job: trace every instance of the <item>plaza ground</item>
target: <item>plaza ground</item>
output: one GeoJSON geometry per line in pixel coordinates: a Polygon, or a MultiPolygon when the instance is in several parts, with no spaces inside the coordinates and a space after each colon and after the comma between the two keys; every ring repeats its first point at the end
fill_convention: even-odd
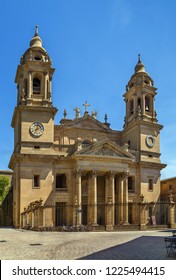
{"type": "Polygon", "coordinates": [[[159,260],[172,259],[167,257],[164,240],[164,236],[171,236],[172,234],[171,230],[141,231],[105,232],[37,232],[19,229],[5,228],[0,228],[0,259],[3,260],[61,260],[76,260],[80,259],[113,260],[159,260]]]}

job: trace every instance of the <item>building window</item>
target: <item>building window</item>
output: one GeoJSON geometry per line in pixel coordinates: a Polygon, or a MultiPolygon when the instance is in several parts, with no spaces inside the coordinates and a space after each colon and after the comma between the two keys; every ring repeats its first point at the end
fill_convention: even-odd
{"type": "Polygon", "coordinates": [[[128,179],[128,192],[134,192],[135,190],[135,177],[131,176],[129,176],[128,179]]]}
{"type": "Polygon", "coordinates": [[[65,189],[66,187],[66,175],[64,174],[57,174],[56,177],[56,189],[65,189]]]}
{"type": "Polygon", "coordinates": [[[169,185],[169,191],[172,191],[172,185],[169,185]]]}
{"type": "Polygon", "coordinates": [[[131,141],[129,139],[128,143],[128,147],[130,150],[131,146],[131,141]]]}
{"type": "Polygon", "coordinates": [[[130,100],[130,114],[133,114],[134,110],[134,104],[133,100],[134,99],[130,100]]]}
{"type": "Polygon", "coordinates": [[[145,97],[145,111],[149,111],[150,109],[150,101],[149,97],[145,97]]]}
{"type": "Polygon", "coordinates": [[[84,148],[88,146],[90,146],[91,142],[88,140],[84,140],[82,143],[82,148],[84,148]]]}
{"type": "Polygon", "coordinates": [[[149,182],[148,187],[149,191],[153,191],[153,179],[149,179],[149,182]]]}
{"type": "Polygon", "coordinates": [[[138,108],[141,108],[141,100],[142,99],[138,98],[137,103],[138,108]]]}
{"type": "Polygon", "coordinates": [[[38,175],[34,175],[33,182],[33,187],[35,188],[39,188],[40,186],[40,176],[38,175]]]}
{"type": "Polygon", "coordinates": [[[38,78],[34,78],[33,81],[33,94],[40,94],[40,80],[38,78]]]}

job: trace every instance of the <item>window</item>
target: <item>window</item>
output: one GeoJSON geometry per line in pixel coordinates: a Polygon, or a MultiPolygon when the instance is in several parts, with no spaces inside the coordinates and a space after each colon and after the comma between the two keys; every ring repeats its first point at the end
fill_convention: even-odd
{"type": "Polygon", "coordinates": [[[133,114],[134,108],[134,104],[133,100],[134,99],[130,100],[130,114],[133,114]]]}
{"type": "Polygon", "coordinates": [[[172,191],[172,185],[169,185],[169,191],[172,191]]]}
{"type": "Polygon", "coordinates": [[[40,56],[36,56],[35,55],[34,60],[39,61],[41,60],[41,57],[40,56]]]}
{"type": "Polygon", "coordinates": [[[150,109],[150,101],[149,97],[145,97],[145,111],[149,111],[150,109]]]}
{"type": "Polygon", "coordinates": [[[56,189],[65,189],[66,187],[66,175],[64,174],[57,174],[56,177],[56,189]]]}
{"type": "Polygon", "coordinates": [[[40,80],[38,78],[34,78],[33,81],[33,94],[40,94],[40,80]]]}
{"type": "Polygon", "coordinates": [[[40,146],[34,146],[34,149],[40,149],[40,146]]]}
{"type": "Polygon", "coordinates": [[[149,183],[148,187],[149,191],[153,191],[153,179],[149,179],[149,183]]]}
{"type": "Polygon", "coordinates": [[[148,156],[149,158],[153,158],[153,155],[149,154],[148,156]]]}
{"type": "Polygon", "coordinates": [[[88,140],[84,140],[82,143],[82,148],[84,148],[88,146],[90,146],[90,141],[88,140]]]}
{"type": "Polygon", "coordinates": [[[135,177],[129,176],[128,179],[128,191],[130,192],[134,192],[135,190],[135,177]]]}
{"type": "Polygon", "coordinates": [[[139,108],[141,108],[141,99],[139,97],[137,101],[138,107],[139,108]]]}
{"type": "Polygon", "coordinates": [[[39,175],[34,175],[33,182],[33,187],[35,188],[39,188],[40,186],[40,179],[39,175]]]}
{"type": "Polygon", "coordinates": [[[131,145],[131,141],[129,139],[128,143],[128,147],[130,150],[131,145]]]}

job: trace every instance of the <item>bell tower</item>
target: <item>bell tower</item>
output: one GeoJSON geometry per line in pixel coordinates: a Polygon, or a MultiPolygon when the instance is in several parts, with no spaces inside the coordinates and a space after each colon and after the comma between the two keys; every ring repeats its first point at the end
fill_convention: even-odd
{"type": "Polygon", "coordinates": [[[136,156],[137,168],[137,174],[135,178],[136,192],[140,195],[148,198],[149,201],[155,200],[159,197],[160,191],[160,172],[166,165],[161,163],[160,156],[160,130],[164,127],[159,124],[156,117],[155,104],[156,89],[154,86],[154,82],[145,69],[144,65],[141,61],[140,54],[138,57],[138,61],[134,69],[134,73],[130,79],[126,87],[126,91],[124,95],[124,100],[126,104],[126,114],[124,122],[124,129],[122,133],[122,144],[128,143],[129,150],[136,156]]]}
{"type": "Polygon", "coordinates": [[[54,70],[52,67],[52,63],[50,58],[46,51],[42,46],[42,41],[38,34],[38,26],[36,26],[35,34],[33,38],[32,38],[30,42],[30,46],[21,58],[19,67],[18,65],[15,81],[17,84],[18,92],[18,96],[17,105],[38,106],[45,106],[50,107],[52,106],[51,93],[52,77],[54,70]]]}
{"type": "Polygon", "coordinates": [[[135,72],[130,79],[126,87],[126,92],[124,95],[124,99],[126,103],[126,113],[125,122],[124,126],[127,127],[133,122],[140,119],[140,120],[147,121],[153,123],[157,123],[156,114],[156,112],[154,106],[154,99],[156,94],[156,90],[158,90],[154,87],[154,83],[152,79],[149,75],[145,70],[144,64],[141,62],[140,55],[138,55],[138,62],[135,67],[135,72]]]}
{"type": "Polygon", "coordinates": [[[52,77],[54,72],[54,68],[52,68],[52,62],[48,54],[42,45],[42,41],[38,33],[38,26],[36,26],[35,33],[30,42],[30,45],[21,58],[17,69],[15,81],[17,84],[17,105],[15,108],[11,126],[14,128],[15,139],[14,152],[19,153],[28,152],[37,145],[40,149],[41,154],[43,148],[47,149],[51,147],[54,140],[54,117],[57,111],[58,110],[52,106],[52,77]]]}
{"type": "Polygon", "coordinates": [[[14,221],[13,222],[15,227],[20,227],[22,223],[20,212],[21,214],[27,205],[32,201],[38,201],[42,198],[47,196],[47,191],[52,192],[52,159],[51,155],[54,154],[54,150],[53,146],[54,140],[54,118],[58,108],[52,106],[52,77],[54,72],[54,68],[52,68],[52,62],[48,54],[42,45],[42,41],[38,33],[38,26],[36,26],[35,33],[30,42],[30,45],[21,58],[17,69],[15,81],[17,84],[17,104],[14,110],[11,126],[14,128],[14,150],[10,160],[9,167],[10,169],[14,170],[13,181],[13,217],[14,221]],[[45,180],[47,183],[45,186],[45,180]]]}

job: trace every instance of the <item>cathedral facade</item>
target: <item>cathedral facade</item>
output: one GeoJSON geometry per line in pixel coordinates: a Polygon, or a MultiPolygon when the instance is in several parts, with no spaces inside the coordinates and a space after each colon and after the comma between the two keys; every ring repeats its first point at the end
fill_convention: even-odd
{"type": "Polygon", "coordinates": [[[90,224],[95,228],[103,227],[109,231],[119,227],[134,227],[145,228],[149,222],[150,215],[154,215],[159,224],[159,209],[155,210],[155,203],[160,199],[160,171],[166,166],[160,162],[160,131],[163,127],[157,122],[155,107],[156,88],[152,79],[146,71],[144,65],[139,57],[132,76],[126,86],[126,91],[123,96],[125,101],[126,111],[123,130],[119,131],[111,129],[106,116],[103,123],[98,120],[95,112],[89,113],[89,104],[85,102],[85,112],[81,117],[79,108],[75,108],[75,119],[67,119],[67,113],[65,109],[63,117],[57,126],[54,122],[57,109],[52,102],[52,81],[54,70],[50,57],[44,48],[36,26],[36,32],[30,42],[30,46],[23,55],[17,68],[15,80],[17,84],[17,101],[12,120],[12,126],[14,130],[14,151],[10,160],[9,166],[13,171],[13,226],[18,227],[24,227],[36,228],[49,226],[54,227],[59,227],[70,224],[77,225],[84,224],[90,224]]]}

